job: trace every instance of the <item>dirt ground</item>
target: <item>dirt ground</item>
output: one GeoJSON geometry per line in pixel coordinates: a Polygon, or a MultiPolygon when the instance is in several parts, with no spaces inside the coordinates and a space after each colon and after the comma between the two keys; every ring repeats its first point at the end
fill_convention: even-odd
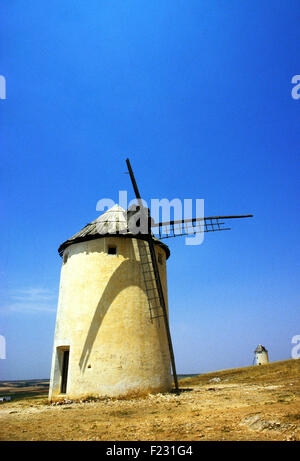
{"type": "Polygon", "coordinates": [[[152,395],[128,400],[107,399],[84,402],[66,402],[60,405],[48,403],[45,391],[31,396],[24,394],[0,405],[0,440],[8,440],[17,441],[32,440],[133,441],[165,441],[232,440],[287,441],[300,440],[300,359],[272,363],[268,365],[221,371],[180,380],[181,393],[177,395],[173,393],[152,395]]]}

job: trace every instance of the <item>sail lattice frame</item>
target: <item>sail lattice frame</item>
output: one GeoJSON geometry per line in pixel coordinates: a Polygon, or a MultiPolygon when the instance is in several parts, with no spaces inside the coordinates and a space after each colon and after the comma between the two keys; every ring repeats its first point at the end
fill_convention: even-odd
{"type": "Polygon", "coordinates": [[[153,233],[157,234],[159,239],[165,239],[179,236],[188,235],[194,235],[198,233],[209,232],[221,231],[226,230],[230,230],[230,227],[222,227],[226,225],[225,221],[228,219],[234,219],[239,218],[252,217],[252,215],[235,215],[233,216],[220,216],[199,218],[195,218],[156,223],[151,226],[153,233]]]}

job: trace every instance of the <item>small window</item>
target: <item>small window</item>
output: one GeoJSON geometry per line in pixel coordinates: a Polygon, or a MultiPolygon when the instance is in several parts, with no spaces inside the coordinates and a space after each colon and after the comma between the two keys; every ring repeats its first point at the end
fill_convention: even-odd
{"type": "Polygon", "coordinates": [[[163,264],[163,258],[161,253],[158,253],[158,262],[161,264],[163,264]]]}
{"type": "Polygon", "coordinates": [[[115,246],[108,246],[108,254],[111,255],[116,255],[117,253],[117,247],[115,246]]]}

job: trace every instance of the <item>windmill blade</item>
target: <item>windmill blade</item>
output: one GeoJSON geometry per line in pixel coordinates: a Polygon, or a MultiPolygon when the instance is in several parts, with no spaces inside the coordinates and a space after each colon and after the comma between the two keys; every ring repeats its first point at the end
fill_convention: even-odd
{"type": "Polygon", "coordinates": [[[152,224],[151,227],[154,228],[153,232],[158,234],[159,239],[163,239],[181,236],[186,235],[191,235],[204,232],[213,232],[217,231],[230,230],[230,227],[223,227],[226,220],[231,219],[244,218],[253,217],[253,215],[234,215],[230,216],[219,216],[199,218],[193,218],[180,220],[176,220],[157,223],[152,224]]]}
{"type": "MultiPolygon", "coordinates": [[[[160,303],[162,309],[164,322],[167,338],[173,374],[174,386],[177,393],[178,391],[178,382],[174,354],[171,337],[169,324],[167,311],[164,296],[162,285],[160,277],[158,265],[155,252],[155,248],[151,231],[150,223],[147,235],[147,242],[148,242],[154,276],[155,281],[160,303]]],[[[132,183],[136,197],[141,208],[143,210],[144,208],[137,184],[131,166],[129,159],[126,159],[128,170],[132,183]]]]}
{"type": "Polygon", "coordinates": [[[143,208],[143,205],[139,191],[134,175],[129,159],[126,159],[126,162],[128,170],[131,180],[136,197],[141,208],[143,208]]]}

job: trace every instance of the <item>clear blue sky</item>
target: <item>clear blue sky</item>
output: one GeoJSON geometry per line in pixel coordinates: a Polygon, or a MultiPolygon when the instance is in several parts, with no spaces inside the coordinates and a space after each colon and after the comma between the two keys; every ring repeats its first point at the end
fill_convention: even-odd
{"type": "Polygon", "coordinates": [[[104,196],[117,200],[119,190],[128,190],[133,195],[124,159],[130,157],[143,198],[204,198],[206,215],[254,213],[254,219],[233,222],[231,231],[205,235],[204,243],[197,247],[185,246],[182,237],[168,241],[172,253],[168,263],[170,320],[178,373],[196,373],[252,364],[254,349],[260,342],[268,348],[271,361],[291,358],[291,337],[300,333],[299,294],[300,257],[299,177],[300,101],[291,98],[292,76],[300,73],[300,5],[298,0],[187,0],[51,0],[1,0],[0,73],[6,77],[8,99],[0,101],[1,203],[1,267],[0,334],[6,337],[7,359],[0,361],[0,379],[49,378],[61,261],[56,249],[62,242],[98,216],[95,203],[104,196]]]}

